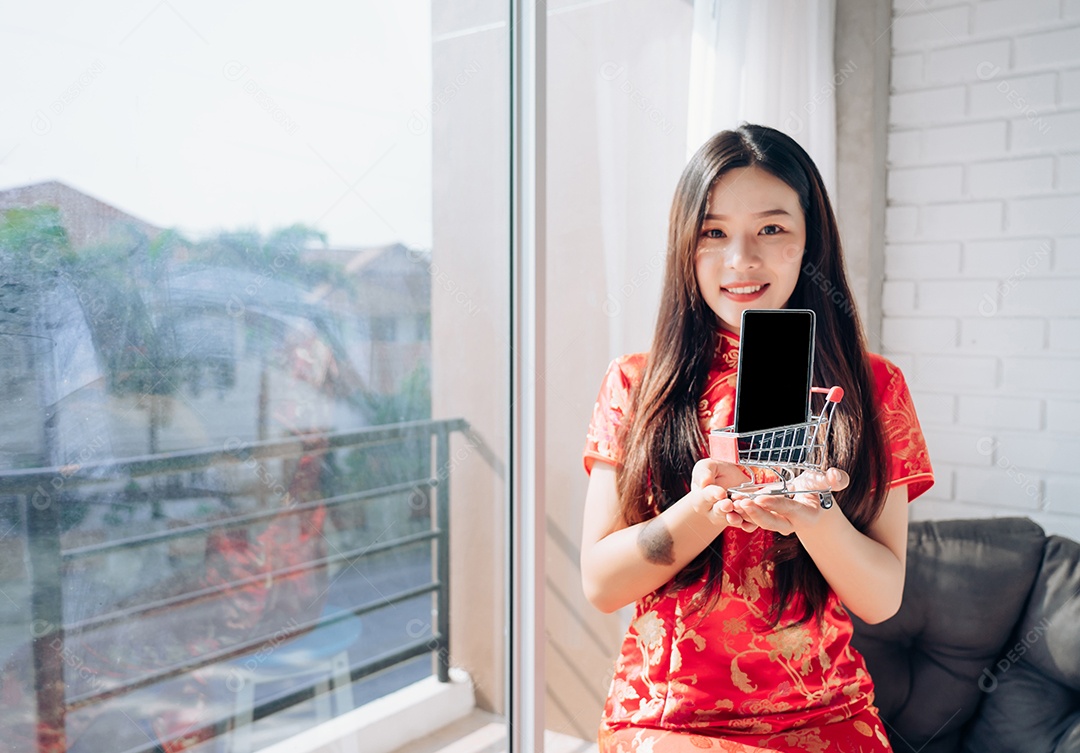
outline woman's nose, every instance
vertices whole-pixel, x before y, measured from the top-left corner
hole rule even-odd
[[[734,269],[744,269],[756,267],[761,260],[753,241],[736,235],[730,241],[726,250],[726,262],[728,267]]]

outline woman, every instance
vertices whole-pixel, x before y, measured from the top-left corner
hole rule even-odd
[[[889,744],[873,702],[873,687],[862,659],[850,645],[852,612],[867,622],[880,622],[897,612],[903,591],[908,503],[934,482],[925,445],[903,376],[893,363],[867,352],[844,271],[838,230],[820,175],[807,154],[787,135],[758,125],[717,134],[699,149],[682,173],[672,206],[662,302],[650,351],[616,358],[605,375],[588,434],[583,463],[591,476],[585,505],[581,565],[584,591],[592,603],[607,613],[634,602],[636,614],[623,643],[600,729],[601,751],[889,751]],[[707,459],[707,431],[732,424],[741,312],[749,308],[804,308],[816,311],[815,384],[844,387],[845,399],[833,416],[826,474],[808,473],[796,480],[798,490],[831,488],[838,504],[823,510],[818,494],[746,498],[726,490],[747,480],[741,468]],[[781,346],[776,368],[784,368]]]

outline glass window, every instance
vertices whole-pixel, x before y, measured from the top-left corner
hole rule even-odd
[[[450,12],[425,1],[224,6],[203,2],[11,7],[0,24],[0,66],[22,72],[0,83],[0,572],[0,734],[13,751],[259,750],[379,699],[420,704],[434,692],[453,692],[475,709],[461,725],[499,725],[502,719],[506,429],[508,410],[508,53],[504,3],[458,2]],[[417,704],[414,725],[400,725],[400,746],[454,720]],[[341,750],[371,750],[355,731]],[[461,363],[497,376],[479,382]],[[457,223],[475,215],[467,237]]]
[[[399,339],[398,330],[399,323],[395,318],[389,317],[378,317],[372,319],[371,325],[372,329],[372,341],[393,342]]]

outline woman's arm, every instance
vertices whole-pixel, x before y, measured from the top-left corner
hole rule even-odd
[[[709,460],[701,460],[695,467],[690,492],[656,517],[628,528],[623,520],[616,487],[614,466],[597,460],[592,467],[585,505],[581,553],[582,583],[586,598],[602,612],[610,613],[641,598],[667,583],[699,554],[730,524],[750,530],[756,527],[743,521],[733,510],[725,488],[717,485],[718,481],[741,483],[746,478],[735,467]]]
[[[902,599],[905,576],[908,518],[907,486],[899,486],[889,490],[881,513],[864,535],[852,525],[838,504],[826,510],[820,507],[817,495],[797,495],[795,500],[780,496],[764,496],[754,500],[736,499],[734,506],[743,516],[762,527],[785,534],[795,533],[828,583],[848,609],[869,624],[881,622],[897,613]],[[846,485],[846,475],[831,469],[827,483],[836,490]],[[804,483],[820,489],[820,474],[807,474]]]

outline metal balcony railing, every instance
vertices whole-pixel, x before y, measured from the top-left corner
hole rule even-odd
[[[436,655],[438,680],[449,681],[449,618],[450,434],[467,430],[465,419],[409,422],[354,431],[298,436],[286,439],[227,444],[221,448],[166,453],[77,466],[26,469],[0,472],[0,495],[20,499],[25,521],[37,719],[41,729],[64,730],[67,713],[92,707],[176,677],[250,654],[266,644],[266,635],[235,643],[106,687],[70,696],[65,681],[64,634],[90,631],[203,602],[265,577],[280,578],[357,560],[423,542],[434,542],[433,579],[377,600],[290,625],[289,638],[356,616],[363,616],[425,594],[435,594],[435,613],[431,634],[417,637],[349,668],[353,682],[428,653]],[[419,489],[435,490],[431,527],[397,538],[331,554],[233,581],[156,599],[68,623],[64,622],[64,569],[87,558],[248,526],[286,515],[301,516],[321,506],[329,510]],[[262,509],[175,528],[64,549],[61,545],[60,505],[51,504],[50,486],[59,477],[68,493],[85,486],[161,477],[233,463],[302,457],[316,445],[320,452],[369,447],[416,439],[431,450],[431,474],[393,484],[292,504],[286,508]],[[258,719],[310,699],[317,691],[315,681],[258,703],[251,718]],[[224,734],[237,722],[231,714],[186,734]],[[56,739],[39,732],[39,750],[56,751]],[[170,741],[154,741],[128,753],[151,753]]]

